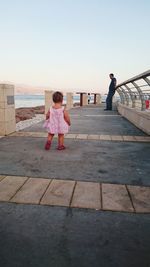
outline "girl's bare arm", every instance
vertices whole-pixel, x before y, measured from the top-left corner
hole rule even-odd
[[[65,109],[64,112],[64,119],[70,127],[71,123],[69,115],[67,111]]]
[[[50,110],[48,110],[48,112],[46,114],[46,120],[48,120],[50,116]]]

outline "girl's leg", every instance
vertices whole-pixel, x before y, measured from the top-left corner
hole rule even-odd
[[[64,134],[58,134],[58,150],[61,150],[65,149],[64,142]]]
[[[54,136],[54,134],[48,133],[48,136],[47,141],[50,141],[51,142]]]
[[[52,139],[53,139],[54,134],[48,133],[47,141],[45,145],[45,149],[48,150],[50,149]]]
[[[64,144],[64,134],[58,134],[58,144],[59,146],[63,146]]]

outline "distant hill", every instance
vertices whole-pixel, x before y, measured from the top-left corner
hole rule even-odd
[[[55,88],[48,86],[34,86],[23,84],[15,84],[15,94],[25,94],[30,95],[39,94],[43,95],[45,90],[56,91],[56,90],[61,91],[64,93],[68,92],[72,92],[74,93],[78,92],[97,93],[105,94],[107,92],[103,90],[101,90],[98,88],[94,89],[86,88],[87,89],[79,88]],[[14,84],[13,82],[3,81],[1,82],[4,84]]]
[[[26,85],[22,85],[16,84],[15,87],[15,94],[31,94],[29,95],[34,94],[44,94],[44,91],[47,90],[52,90],[51,88],[45,87],[35,87]]]
[[[46,86],[47,87],[42,86],[44,87],[40,87],[36,86],[38,87],[31,86],[20,84],[16,84],[15,87],[15,94],[26,94],[30,95],[35,94],[44,94],[44,91],[47,90],[54,91],[58,90],[64,92],[62,93],[71,92],[75,92],[73,93],[80,92],[85,92],[88,91],[86,92],[93,91],[95,92],[94,90],[90,90],[90,88],[89,91],[88,90],[88,89],[78,89],[73,88],[69,89],[58,88],[54,88]]]

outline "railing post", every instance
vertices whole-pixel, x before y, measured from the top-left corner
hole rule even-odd
[[[132,108],[135,108],[135,96],[132,92],[130,88],[125,84],[124,86],[125,86],[128,91],[129,92],[132,103]]]
[[[150,86],[150,80],[146,77],[144,78],[143,78],[148,85]]]
[[[7,135],[16,131],[16,126],[15,111],[14,92],[14,86],[9,84],[0,84],[0,135],[3,136]]]
[[[143,92],[142,91],[138,85],[133,81],[132,83],[137,90],[141,101],[141,110],[145,110],[146,108],[146,106]]]
[[[66,96],[66,108],[69,109],[73,108],[73,93],[67,93]]]
[[[124,104],[125,104],[125,98],[123,93],[121,89],[119,88],[121,87],[117,88],[117,90],[119,94],[121,99],[121,103]]]
[[[53,91],[47,91],[46,89],[45,94],[45,115],[47,113],[51,105],[52,106],[53,105],[52,94],[53,96]]]
[[[122,98],[119,88],[119,86],[116,90],[120,97],[120,101],[122,104]]]
[[[124,93],[126,101],[127,106],[129,106],[129,97],[124,88],[123,89],[121,85],[120,88],[121,88],[123,93]]]

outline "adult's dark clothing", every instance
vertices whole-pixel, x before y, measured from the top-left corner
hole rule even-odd
[[[109,90],[106,101],[106,109],[108,110],[112,110],[112,99],[115,93],[116,82],[116,78],[112,78],[109,86]]]

